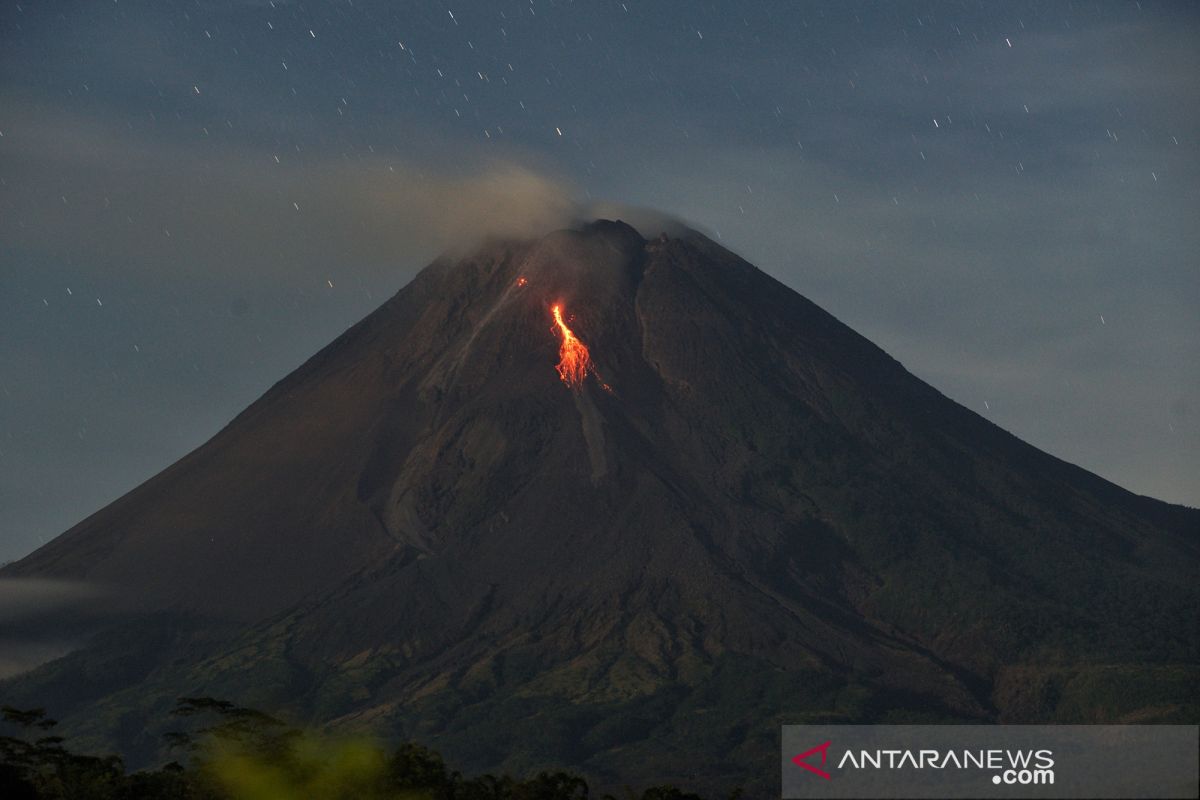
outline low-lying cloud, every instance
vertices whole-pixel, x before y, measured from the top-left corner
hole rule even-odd
[[[101,587],[85,582],[36,578],[0,578],[0,624],[8,631],[23,623],[34,622],[64,612],[81,611],[93,606],[94,602],[107,596],[108,592]]]
[[[0,578],[0,679],[12,677],[66,654],[81,645],[89,633],[116,611],[113,594],[103,587],[86,582],[33,578]]]

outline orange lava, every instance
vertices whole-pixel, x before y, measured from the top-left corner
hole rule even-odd
[[[556,367],[561,380],[569,387],[578,388],[582,385],[588,373],[595,372],[588,349],[574,334],[564,321],[561,305],[555,304],[551,309],[556,325],[562,337],[559,353],[560,359]]]

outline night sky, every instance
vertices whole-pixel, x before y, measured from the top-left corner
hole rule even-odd
[[[1037,446],[1139,493],[1200,506],[1200,224],[1200,6],[1118,3],[581,2],[175,1],[4,2],[0,12],[0,561],[21,556],[197,447],[283,375],[388,297],[445,247],[464,248],[485,229],[511,233],[548,230],[582,207],[605,201],[660,209],[693,224],[835,314],[946,394]]]

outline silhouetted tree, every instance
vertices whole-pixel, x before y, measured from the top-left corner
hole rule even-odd
[[[389,755],[375,743],[359,740],[327,740],[303,733],[268,714],[209,697],[181,697],[172,716],[201,722],[189,731],[173,731],[165,736],[169,745],[187,751],[187,766],[174,761],[159,769],[127,773],[119,756],[76,755],[65,748],[62,737],[46,734],[57,725],[42,709],[0,708],[0,721],[17,731],[15,736],[0,736],[0,799],[5,800],[282,800],[314,797],[353,800],[589,800],[589,786],[582,777],[567,772],[545,771],[527,779],[489,775],[467,778],[448,768],[439,753],[416,743],[404,743]],[[671,786],[657,786],[638,794],[629,790],[627,800],[702,800]]]

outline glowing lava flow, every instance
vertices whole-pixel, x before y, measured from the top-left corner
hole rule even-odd
[[[588,373],[595,371],[590,358],[589,350],[573,333],[563,320],[561,305],[555,304],[551,309],[556,324],[562,337],[559,353],[560,359],[556,369],[561,379],[568,387],[579,388],[583,383]]]

